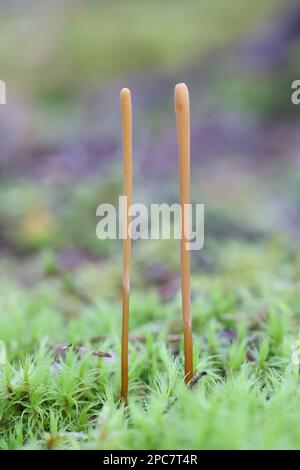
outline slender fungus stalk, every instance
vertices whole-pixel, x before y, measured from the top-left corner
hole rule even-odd
[[[177,128],[178,140],[179,169],[180,189],[181,221],[181,280],[182,304],[184,335],[185,376],[185,382],[188,384],[193,377],[193,357],[192,334],[191,309],[190,300],[190,252],[187,246],[189,240],[190,226],[190,209],[188,205],[190,204],[190,122],[189,99],[189,92],[187,86],[183,83],[175,85],[174,98]]]
[[[129,325],[129,306],[130,284],[130,271],[131,249],[131,238],[128,232],[130,221],[130,217],[128,211],[132,203],[132,116],[131,93],[129,89],[123,88],[120,94],[120,100],[123,142],[123,162],[124,184],[124,195],[126,199],[124,206],[124,230],[123,253],[123,277],[122,300],[122,341],[121,364],[121,396],[125,404],[127,404],[128,386],[128,347]]]

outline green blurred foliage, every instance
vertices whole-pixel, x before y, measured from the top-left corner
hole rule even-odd
[[[40,100],[51,105],[77,98],[76,94],[84,92],[85,87],[95,86],[104,79],[136,72],[146,72],[180,70],[194,61],[200,61],[210,53],[229,44],[250,32],[270,11],[274,13],[278,5],[278,0],[254,0],[250,2],[241,2],[237,0],[220,0],[208,1],[188,0],[183,3],[179,0],[155,1],[150,2],[133,0],[128,1],[114,0],[114,1],[66,2],[50,7],[41,5],[26,9],[22,7],[4,12],[0,21],[0,60],[3,77]]]

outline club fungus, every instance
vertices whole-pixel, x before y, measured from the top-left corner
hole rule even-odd
[[[190,130],[189,92],[184,82],[176,85],[174,92],[174,99],[177,129],[178,143],[179,169],[180,191],[181,219],[181,280],[182,306],[184,337],[185,375],[185,382],[188,384],[193,377],[193,357],[192,334],[191,308],[190,295],[190,251],[187,245],[189,240],[190,226]]]
[[[130,271],[131,249],[131,238],[129,232],[130,216],[128,210],[132,203],[132,114],[131,93],[129,89],[123,88],[120,93],[121,120],[122,124],[123,152],[124,194],[125,198],[123,223],[124,227],[123,256],[123,276],[122,299],[122,324],[121,379],[121,396],[125,404],[127,404],[128,386],[128,347],[129,325],[129,307],[130,285]]]

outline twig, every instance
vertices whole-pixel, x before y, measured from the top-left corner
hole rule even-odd
[[[90,354],[93,356],[111,358],[112,354],[111,353],[95,350],[89,350],[83,347],[78,345],[74,345],[70,343],[71,344],[50,344],[48,345],[49,349],[52,349],[56,354],[60,356],[65,357],[67,351],[71,349],[72,349],[80,355]]]
[[[193,377],[188,384],[188,387],[192,389],[198,382],[200,379],[207,375],[207,372],[205,371],[201,371],[197,373],[193,376]]]

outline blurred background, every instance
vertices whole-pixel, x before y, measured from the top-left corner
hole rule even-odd
[[[177,148],[173,104],[173,86],[184,80],[190,87],[191,109],[192,202],[205,203],[205,248],[192,256],[194,274],[215,272],[225,256],[242,258],[246,254],[239,246],[258,247],[263,254],[266,245],[287,242],[296,247],[300,226],[300,159],[300,109],[291,104],[291,83],[300,77],[300,5],[296,0],[254,0],[248,2],[237,0],[115,0],[111,1],[91,0],[1,0],[0,5],[0,78],[7,84],[7,105],[0,105],[0,272],[2,279],[13,278],[32,289],[47,274],[60,270],[80,273],[82,286],[115,297],[121,278],[121,244],[117,241],[99,241],[96,237],[96,207],[103,202],[115,202],[122,191],[122,162],[119,105],[119,91],[124,86],[132,88],[134,116],[134,199],[138,202],[178,202]],[[168,298],[178,289],[178,268],[179,255],[177,243],[138,241],[134,243],[136,286],[157,286],[163,299]]]

